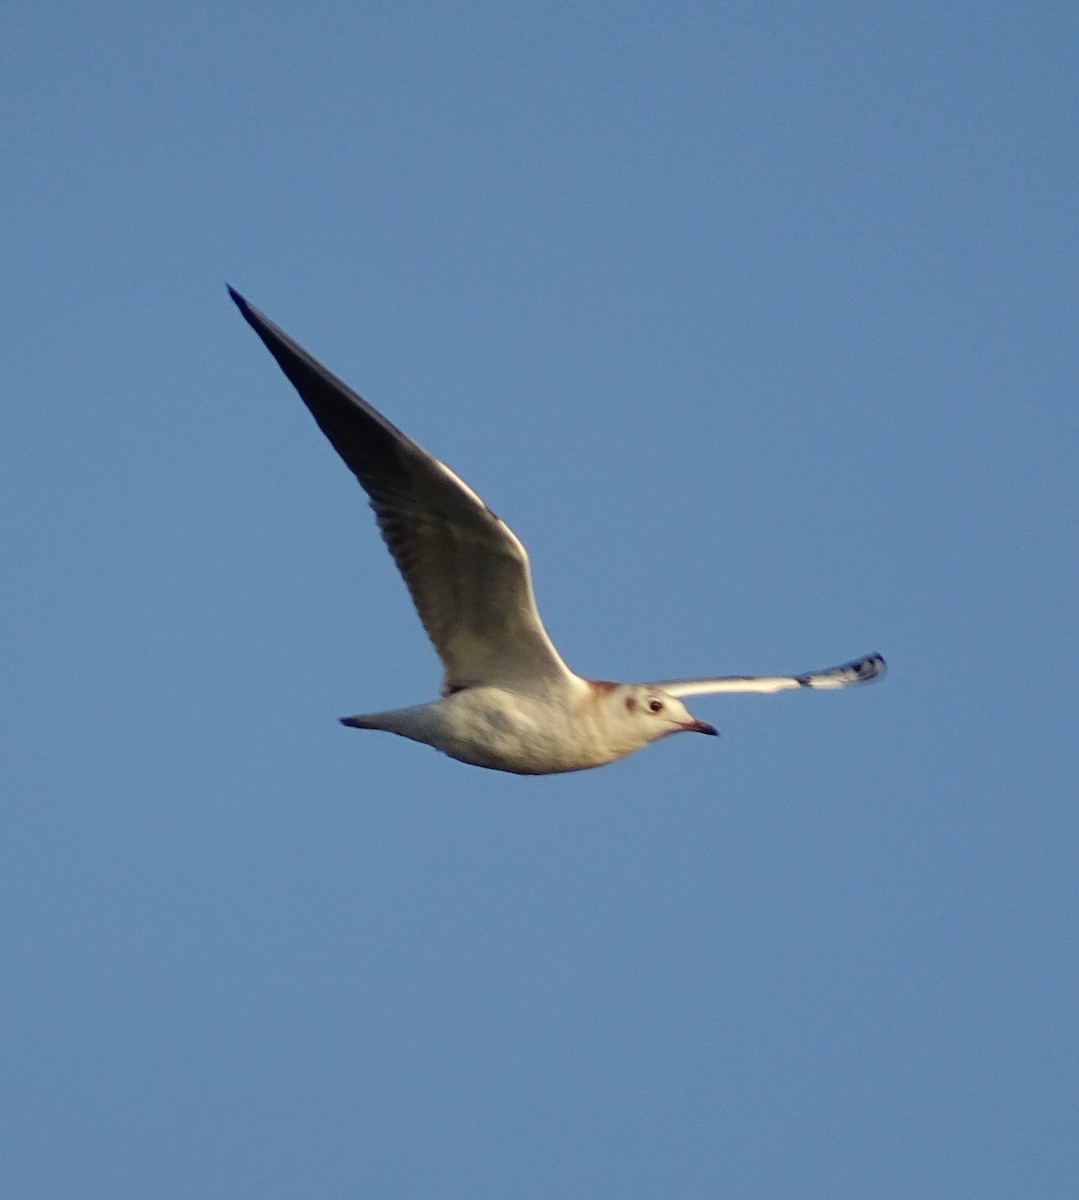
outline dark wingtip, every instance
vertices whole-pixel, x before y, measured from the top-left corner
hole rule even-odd
[[[856,684],[861,684],[882,676],[886,671],[886,664],[882,655],[876,652],[862,658],[819,672],[812,672],[796,677],[796,682],[803,687],[822,689],[840,688]]]
[[[230,297],[237,306],[246,314],[249,307],[244,297],[230,285],[225,283]]]
[[[878,652],[873,652],[854,664],[854,669],[858,675],[860,681],[867,681],[884,675],[887,670],[887,665],[883,655]]]

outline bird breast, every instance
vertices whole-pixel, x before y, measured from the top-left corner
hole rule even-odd
[[[583,770],[611,762],[638,747],[612,746],[602,727],[597,708],[585,697],[550,697],[526,695],[495,687],[481,686],[457,692],[434,705],[431,743],[453,758],[475,765],[522,774],[547,774]]]

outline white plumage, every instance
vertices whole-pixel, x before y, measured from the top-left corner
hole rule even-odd
[[[347,726],[388,731],[430,745],[465,763],[522,774],[550,774],[605,765],[672,733],[689,731],[715,735],[715,728],[689,715],[680,698],[715,693],[768,693],[797,688],[830,689],[865,682],[884,673],[884,659],[876,654],[824,671],[796,676],[758,677],[734,676],[644,684],[619,684],[585,680],[567,668],[544,629],[536,607],[526,550],[510,529],[448,467],[431,457],[230,288],[230,295],[294,386],[328,439],[367,493],[380,529],[443,666],[442,698],[429,704],[341,719]]]

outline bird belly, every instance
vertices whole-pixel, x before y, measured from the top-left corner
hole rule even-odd
[[[518,774],[535,775],[577,771],[603,765],[623,756],[606,749],[591,722],[584,719],[577,706],[514,693],[501,688],[477,687],[456,693],[437,704],[437,732],[430,742],[449,756],[469,764]]]

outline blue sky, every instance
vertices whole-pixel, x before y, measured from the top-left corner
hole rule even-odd
[[[1077,1172],[1076,747],[1077,34],[1074,5],[740,4],[59,6],[48,2],[8,13],[2,77],[4,656],[0,858],[4,1107],[0,1168],[12,1195],[31,1198],[328,1197],[1073,1197]],[[811,669],[879,648],[891,664],[884,683],[851,692],[696,700],[723,738],[675,738],[609,769],[537,781],[473,770],[401,739],[341,729],[337,716],[433,698],[439,670],[358,489],[225,295],[226,279],[474,487],[529,546],[542,614],[565,659],[584,675],[625,679]]]

